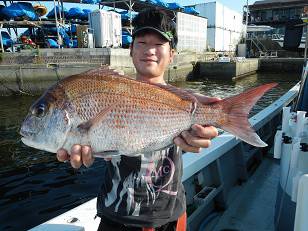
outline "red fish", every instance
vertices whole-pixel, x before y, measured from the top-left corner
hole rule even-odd
[[[127,155],[132,156],[162,149],[174,143],[173,139],[183,131],[189,129],[192,124],[213,125],[231,133],[248,143],[255,146],[262,147],[267,146],[252,129],[247,118],[250,110],[258,99],[267,91],[274,87],[275,83],[267,84],[251,89],[241,94],[210,104],[202,104],[190,92],[168,85],[155,85],[131,79],[107,68],[101,68],[80,74],[68,77],[60,81],[51,87],[31,106],[30,111],[23,123],[21,129],[22,140],[26,145],[54,153],[60,148],[70,149],[73,144],[90,145],[94,153],[103,157],[118,155]]]

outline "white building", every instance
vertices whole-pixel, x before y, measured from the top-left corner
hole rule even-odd
[[[236,47],[243,35],[245,27],[242,22],[242,14],[231,9],[216,1],[211,2],[198,4],[195,7],[196,10],[200,12],[200,16],[208,18],[207,28],[207,48],[211,50],[220,51],[235,51]]]
[[[207,19],[203,17],[191,15],[185,13],[177,12],[177,17],[176,15],[177,20],[176,27],[178,38],[177,51],[189,51],[187,50],[198,52],[202,52],[206,51],[207,47]]]

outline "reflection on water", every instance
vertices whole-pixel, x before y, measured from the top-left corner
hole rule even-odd
[[[0,97],[0,199],[0,230],[25,230],[43,222],[96,196],[102,177],[104,169],[103,161],[97,159],[93,166],[88,169],[82,168],[77,171],[72,169],[69,164],[59,163],[53,154],[33,149],[22,144],[18,133],[19,127],[31,104],[37,97],[24,96],[14,97]],[[271,74],[250,75],[252,76],[234,82],[222,81],[188,82],[174,83],[179,87],[192,89],[198,92],[211,96],[217,96],[223,98],[242,92],[246,89],[266,83],[273,82],[278,82],[279,86],[277,87],[260,100],[254,110],[256,112],[268,105],[284,93],[297,82],[299,76],[286,76]]]

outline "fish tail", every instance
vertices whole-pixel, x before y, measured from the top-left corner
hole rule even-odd
[[[219,106],[222,110],[224,115],[223,119],[219,119],[216,122],[218,126],[224,130],[229,132],[248,143],[257,147],[264,147],[268,145],[261,140],[259,136],[255,132],[251,126],[248,120],[248,116],[250,111],[254,105],[264,94],[266,92],[271,89],[277,85],[277,83],[270,83],[249,90],[240,94],[223,100],[218,102]]]

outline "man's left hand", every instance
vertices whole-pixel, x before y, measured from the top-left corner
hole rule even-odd
[[[201,152],[201,148],[208,148],[211,144],[211,139],[217,136],[218,132],[216,128],[212,126],[203,126],[196,124],[194,124],[191,128],[191,129],[187,131],[183,131],[180,136],[179,136],[174,139],[174,143],[178,146],[183,150],[187,152],[192,152],[197,153]],[[213,97],[209,97],[199,94],[194,94],[196,93],[192,94],[195,96],[200,103],[205,104],[214,103],[221,100],[220,98]]]
[[[212,126],[206,126],[204,127],[200,125],[196,124],[194,124],[189,131],[183,131],[180,136],[179,136],[174,139],[174,143],[178,146],[183,150],[187,152],[192,152],[197,153],[201,152],[201,148],[207,148],[209,147],[211,143],[211,139],[217,136],[218,132],[216,128]]]

